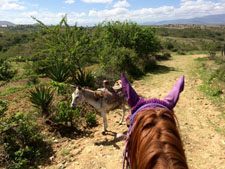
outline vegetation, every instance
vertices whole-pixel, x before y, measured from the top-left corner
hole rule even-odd
[[[198,72],[200,76],[203,81],[202,85],[200,86],[200,90],[204,92],[213,102],[214,103],[219,106],[219,107],[224,105],[225,99],[225,93],[224,89],[225,83],[225,58],[222,58],[217,56],[217,57],[200,58],[196,60],[201,64],[199,64],[199,68]]]
[[[0,58],[0,80],[2,80],[6,81],[12,79],[16,73],[16,70],[12,70],[11,66],[8,61]]]
[[[30,168],[32,166],[37,167],[38,163],[45,161],[46,156],[51,152],[48,145],[44,140],[44,138],[40,132],[36,124],[34,124],[30,118],[22,113],[18,113],[14,115],[12,115],[8,118],[1,118],[0,121],[0,142],[3,146],[4,150],[3,154],[4,154],[6,160],[5,161],[7,168],[24,169]]]
[[[31,90],[30,93],[29,98],[34,107],[39,108],[37,109],[41,110],[43,116],[48,116],[50,112],[49,113],[49,109],[52,103],[53,99],[53,94],[54,94],[50,87],[47,87],[42,85],[39,87],[35,87],[35,90]]]
[[[56,115],[55,120],[57,122],[61,122],[65,124],[67,126],[69,126],[69,122],[71,127],[74,127],[75,125],[78,121],[80,117],[80,111],[81,109],[79,107],[75,109],[77,110],[75,110],[71,109],[70,103],[66,103],[62,101],[60,103],[59,101],[58,112]]]
[[[104,70],[110,74],[115,74],[119,75],[122,71],[131,77],[136,78],[144,73],[145,66],[149,63],[151,56],[158,52],[160,47],[159,42],[155,34],[155,29],[151,27],[142,27],[132,22],[123,22],[115,21],[117,22],[111,21],[113,22],[102,22],[95,28],[94,33],[96,37],[96,33],[99,38],[95,42],[101,47],[98,50],[100,64]]]

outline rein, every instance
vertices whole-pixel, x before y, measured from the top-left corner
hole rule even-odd
[[[141,111],[146,108],[151,107],[155,108],[156,107],[168,109],[169,108],[161,104],[157,103],[148,103],[141,106],[141,107],[136,110],[138,111],[136,111],[131,115],[127,117],[127,119],[130,118],[130,123],[127,135],[125,136],[126,140],[125,149],[123,153],[123,169],[128,169],[128,166],[131,169],[131,165],[130,164],[128,151],[130,138],[133,130],[135,128],[135,124],[133,127],[133,122],[137,114]]]

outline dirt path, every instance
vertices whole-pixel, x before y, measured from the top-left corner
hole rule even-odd
[[[197,89],[197,88],[201,82],[199,79],[195,79],[192,75],[192,71],[195,67],[194,56],[174,56],[172,60],[166,61],[160,63],[162,71],[155,74],[149,74],[141,80],[134,82],[133,86],[137,91],[140,94],[148,98],[154,97],[162,99],[170,90],[181,75],[185,74],[185,88],[175,109],[176,114],[180,125],[181,134],[183,139],[188,162],[190,169],[225,169],[225,137],[217,132],[216,131],[216,126],[211,125],[210,121],[216,121],[225,124],[225,120],[218,119],[217,115],[221,114]],[[60,151],[58,151],[56,157],[54,157],[52,166],[46,168],[56,168],[81,169],[122,169],[122,154],[124,147],[124,139],[115,140],[113,134],[105,136],[101,136],[102,120],[98,119],[100,125],[92,130],[92,135],[74,140],[65,139],[63,143],[56,145]],[[117,123],[121,116],[116,112],[111,112],[107,117],[109,125],[109,130],[122,133],[127,130],[125,123],[121,126]]]

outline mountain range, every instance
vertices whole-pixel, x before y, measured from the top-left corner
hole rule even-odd
[[[180,25],[182,24],[187,25],[225,25],[225,14],[219,14],[217,15],[210,15],[201,17],[197,17],[188,19],[184,19],[168,20],[161,21],[155,22],[145,22],[140,25],[169,25],[167,24]],[[10,26],[14,26],[17,25],[13,23],[8,21],[0,21],[0,26],[5,25]]]
[[[11,22],[7,21],[0,21],[0,26],[4,25],[11,26],[15,26],[15,24]]]
[[[183,24],[190,25],[225,25],[225,14],[219,14],[217,15],[210,15],[201,17],[197,17],[188,19],[181,19],[171,20],[167,20],[156,22],[146,22],[141,25],[166,25],[170,24],[179,25]]]

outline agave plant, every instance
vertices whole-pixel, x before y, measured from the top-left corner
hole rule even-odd
[[[77,72],[73,77],[72,75],[72,79],[73,83],[74,83],[79,86],[84,86],[94,88],[95,84],[95,78],[91,72],[86,72],[88,73],[82,72]]]
[[[57,82],[65,82],[68,78],[70,74],[70,71],[69,66],[68,66],[63,62],[58,62],[52,66],[49,70],[47,76],[51,79]]]
[[[35,90],[30,91],[30,93],[29,98],[34,107],[35,107],[42,111],[42,115],[44,116],[48,116],[49,114],[49,109],[51,105],[52,104],[54,91],[51,90],[50,87],[41,86],[39,87],[35,87]]]

